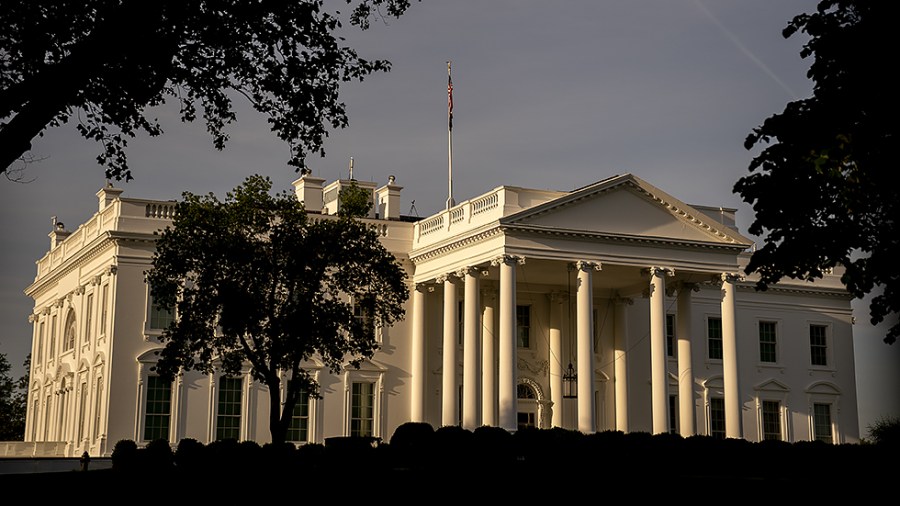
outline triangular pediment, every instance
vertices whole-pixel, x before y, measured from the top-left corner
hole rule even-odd
[[[531,208],[511,215],[500,221],[504,224],[537,230],[552,230],[626,237],[632,236],[646,239],[727,244],[749,247],[752,241],[700,211],[630,174],[607,179]]]

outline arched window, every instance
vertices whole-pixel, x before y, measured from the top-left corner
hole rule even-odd
[[[517,415],[517,426],[519,430],[530,427],[536,427],[537,402],[537,395],[533,387],[527,384],[521,383],[517,385],[517,396],[518,400]]]
[[[64,333],[64,345],[63,352],[68,351],[74,348],[76,340],[76,330],[77,330],[74,310],[70,310],[67,316]]]

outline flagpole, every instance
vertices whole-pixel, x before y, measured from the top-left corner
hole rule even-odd
[[[453,197],[452,180],[452,133],[453,111],[453,90],[451,72],[451,62],[447,60],[448,78],[448,197],[446,205],[447,209],[448,210],[455,205]]]

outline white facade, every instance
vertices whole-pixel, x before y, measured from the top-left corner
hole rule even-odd
[[[734,228],[734,210],[691,206],[627,173],[569,192],[503,186],[421,221],[399,216],[401,188],[393,181],[372,190],[375,206],[368,220],[408,272],[411,286],[405,321],[378,331],[381,349],[360,368],[334,375],[312,362],[324,398],[309,401],[296,442],[323,442],[327,437],[362,434],[388,440],[398,426],[410,420],[469,428],[489,424],[515,430],[522,424],[590,432],[608,430],[681,433],[760,440],[773,437],[792,442],[820,438],[839,444],[859,442],[850,299],[835,273],[815,283],[785,282],[760,293],[741,274],[753,244]],[[164,434],[172,443],[189,437],[207,444],[223,434],[261,443],[269,441],[267,388],[246,376],[227,383],[195,372],[186,373],[171,385],[161,385],[152,372],[165,315],[152,310],[143,274],[151,265],[155,233],[171,222],[174,202],[121,198],[121,190],[109,187],[98,191],[99,211],[74,231],[53,230],[50,251],[38,261],[35,281],[25,291],[35,302],[31,378],[25,439],[38,454],[109,455],[115,443],[126,438],[144,445],[150,435]],[[307,174],[294,182],[297,194],[311,212],[334,214],[338,186]],[[569,364],[577,375],[572,398],[564,397],[564,375]]]

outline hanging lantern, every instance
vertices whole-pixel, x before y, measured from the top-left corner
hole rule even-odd
[[[577,398],[577,375],[571,362],[570,362],[562,377],[563,383],[563,398]]]

